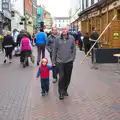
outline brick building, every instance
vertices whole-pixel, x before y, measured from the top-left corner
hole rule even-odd
[[[33,32],[33,5],[31,0],[26,0],[24,1],[25,11],[25,20],[26,18],[25,23],[25,29],[32,34]]]

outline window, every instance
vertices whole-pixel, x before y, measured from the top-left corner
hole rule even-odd
[[[94,4],[94,0],[91,0],[91,4]]]
[[[84,0],[82,0],[82,10],[84,10]]]
[[[86,0],[86,9],[88,6],[88,0]]]

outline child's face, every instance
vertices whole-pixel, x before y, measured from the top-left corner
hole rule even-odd
[[[43,61],[42,64],[44,66],[48,65],[47,64],[47,63]]]

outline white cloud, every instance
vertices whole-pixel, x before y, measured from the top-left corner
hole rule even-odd
[[[43,4],[46,8],[52,15],[53,16],[61,17],[65,17],[69,15],[68,14],[70,7],[70,0],[38,0],[38,4]]]

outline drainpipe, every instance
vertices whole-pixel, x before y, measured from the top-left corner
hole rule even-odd
[[[26,31],[27,29],[27,23],[26,18],[25,5],[25,0],[23,0],[24,2],[24,18],[25,16],[24,27]]]

